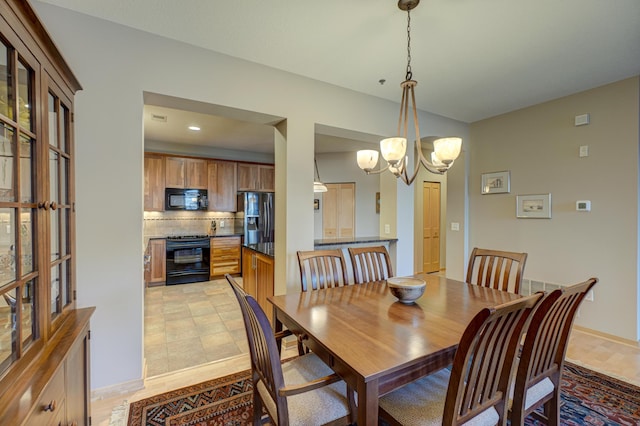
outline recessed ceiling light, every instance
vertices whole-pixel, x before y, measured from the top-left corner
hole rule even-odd
[[[189,126],[188,129],[194,131],[199,131],[201,130],[200,127],[196,126]]]

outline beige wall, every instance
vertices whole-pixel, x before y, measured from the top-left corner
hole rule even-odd
[[[583,303],[577,324],[635,341],[638,337],[638,190],[639,96],[639,78],[635,77],[584,92],[474,123],[470,126],[472,150],[469,180],[470,219],[469,224],[469,246],[529,252],[524,278],[564,285],[581,281],[593,276],[600,278],[594,292],[594,301]],[[552,193],[552,219],[515,219],[516,194]],[[511,194],[480,195],[481,173],[511,170]],[[591,200],[592,211],[588,213],[575,211],[576,200]],[[574,116],[590,113],[590,125],[574,127]],[[579,158],[580,145],[589,145],[589,157]]]

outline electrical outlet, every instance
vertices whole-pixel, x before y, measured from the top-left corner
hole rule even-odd
[[[585,300],[588,301],[593,302],[594,300],[594,295],[593,290],[589,290],[589,291],[585,296]]]
[[[220,222],[220,227],[223,228],[225,227],[225,222],[226,221],[222,220]]]
[[[385,234],[390,234],[390,226],[389,224],[385,224],[384,226],[384,230]]]

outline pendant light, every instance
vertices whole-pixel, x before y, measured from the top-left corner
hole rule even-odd
[[[380,152],[387,163],[387,167],[377,170],[373,170],[378,161],[379,153],[374,150],[362,150],[357,153],[357,165],[368,174],[377,174],[388,170],[408,185],[411,185],[416,178],[421,165],[432,173],[443,174],[452,166],[455,159],[460,155],[462,139],[458,137],[448,137],[436,139],[433,143],[434,151],[431,155],[431,162],[423,154],[420,135],[414,89],[418,82],[412,79],[411,58],[410,11],[418,5],[420,0],[398,0],[398,7],[402,10],[407,12],[407,63],[405,80],[401,84],[402,91],[397,136],[384,139],[380,142]],[[412,110],[412,117],[415,128],[415,142],[417,157],[413,173],[410,177],[407,170],[408,158],[406,154],[407,144],[407,131],[409,119],[409,105]]]
[[[314,158],[315,171],[317,176],[317,181],[314,181],[314,193],[320,193],[327,192],[328,189],[324,183],[322,183],[319,175],[317,163],[316,159]]]

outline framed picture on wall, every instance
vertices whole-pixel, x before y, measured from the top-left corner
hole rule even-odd
[[[510,171],[500,171],[498,172],[486,173],[482,174],[482,181],[481,194],[510,193]]]
[[[520,195],[516,196],[517,210],[517,218],[551,218],[551,193],[546,194],[526,195]]]
[[[377,214],[381,213],[380,212],[380,192],[376,192],[375,201],[376,205],[375,209]]]

